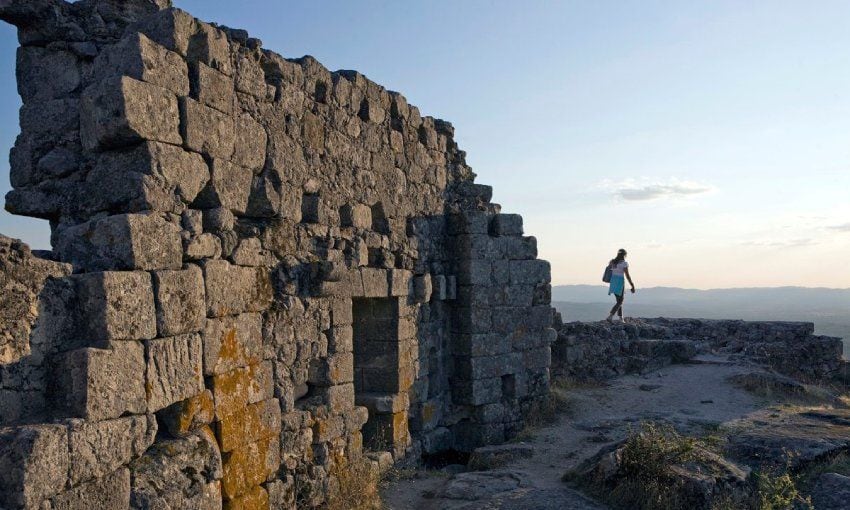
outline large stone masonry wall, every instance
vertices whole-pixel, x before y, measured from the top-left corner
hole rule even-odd
[[[1,245],[6,288],[21,289],[21,298],[4,299],[0,369],[0,508],[309,508],[333,496],[338,474],[350,463],[399,461],[506,440],[520,428],[525,412],[548,392],[552,313],[548,262],[537,260],[536,239],[524,235],[520,216],[501,213],[488,186],[476,184],[448,122],[423,116],[402,97],[351,71],[330,72],[309,56],[291,61],[265,49],[245,32],[202,22],[162,0],[0,0],[0,17],[18,27],[17,85],[22,99],[21,130],[11,154],[12,191],[6,197],[6,210],[51,221],[53,252],[35,257],[11,240]]]

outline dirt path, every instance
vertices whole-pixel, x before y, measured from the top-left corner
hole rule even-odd
[[[567,487],[560,479],[564,473],[595,453],[603,446],[619,440],[643,420],[662,420],[674,424],[679,428],[699,432],[713,429],[725,422],[741,417],[766,406],[767,402],[733,386],[726,380],[731,376],[760,370],[749,365],[730,363],[721,358],[700,358],[707,363],[670,366],[648,374],[621,377],[604,386],[571,389],[568,393],[572,411],[564,415],[554,424],[535,430],[528,442],[535,452],[530,458],[516,460],[495,470],[461,473],[453,476],[442,472],[424,471],[413,473],[410,479],[394,481],[382,492],[387,508],[395,510],[480,509],[602,509],[607,507],[593,502]]]

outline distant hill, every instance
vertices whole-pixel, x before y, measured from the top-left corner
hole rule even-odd
[[[644,317],[672,317],[721,318],[751,320],[782,320],[815,322],[816,333],[844,338],[846,358],[850,353],[850,289],[807,288],[799,287],[753,288],[699,290],[667,287],[638,288],[637,294],[627,294],[624,310],[627,316]],[[552,295],[553,304],[562,314],[564,321],[588,321],[604,319],[613,303],[613,298],[607,296],[607,287],[603,285],[577,285],[553,286]]]

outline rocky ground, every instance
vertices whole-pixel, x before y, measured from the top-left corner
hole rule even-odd
[[[813,463],[850,448],[850,415],[837,395],[765,371],[756,365],[715,356],[700,356],[687,364],[670,366],[645,374],[624,376],[602,384],[566,388],[568,407],[552,424],[528,431],[520,438],[525,440],[494,449],[486,449],[467,466],[449,466],[440,470],[420,470],[398,473],[382,492],[385,503],[389,509],[603,509],[608,507],[587,497],[560,480],[565,473],[576,468],[603,448],[614,445],[646,421],[669,423],[682,433],[697,436],[716,433],[726,435],[744,472],[765,462],[785,462],[789,451],[795,451],[790,457],[799,464]],[[837,501],[850,502],[850,480],[840,475],[823,475],[816,486]],[[502,463],[493,459],[500,450]],[[839,506],[822,505],[817,508],[843,508]]]

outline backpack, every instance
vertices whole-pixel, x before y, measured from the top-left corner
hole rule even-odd
[[[612,275],[612,267],[610,263],[606,266],[606,267],[603,274],[602,281],[605,283],[610,283]]]

